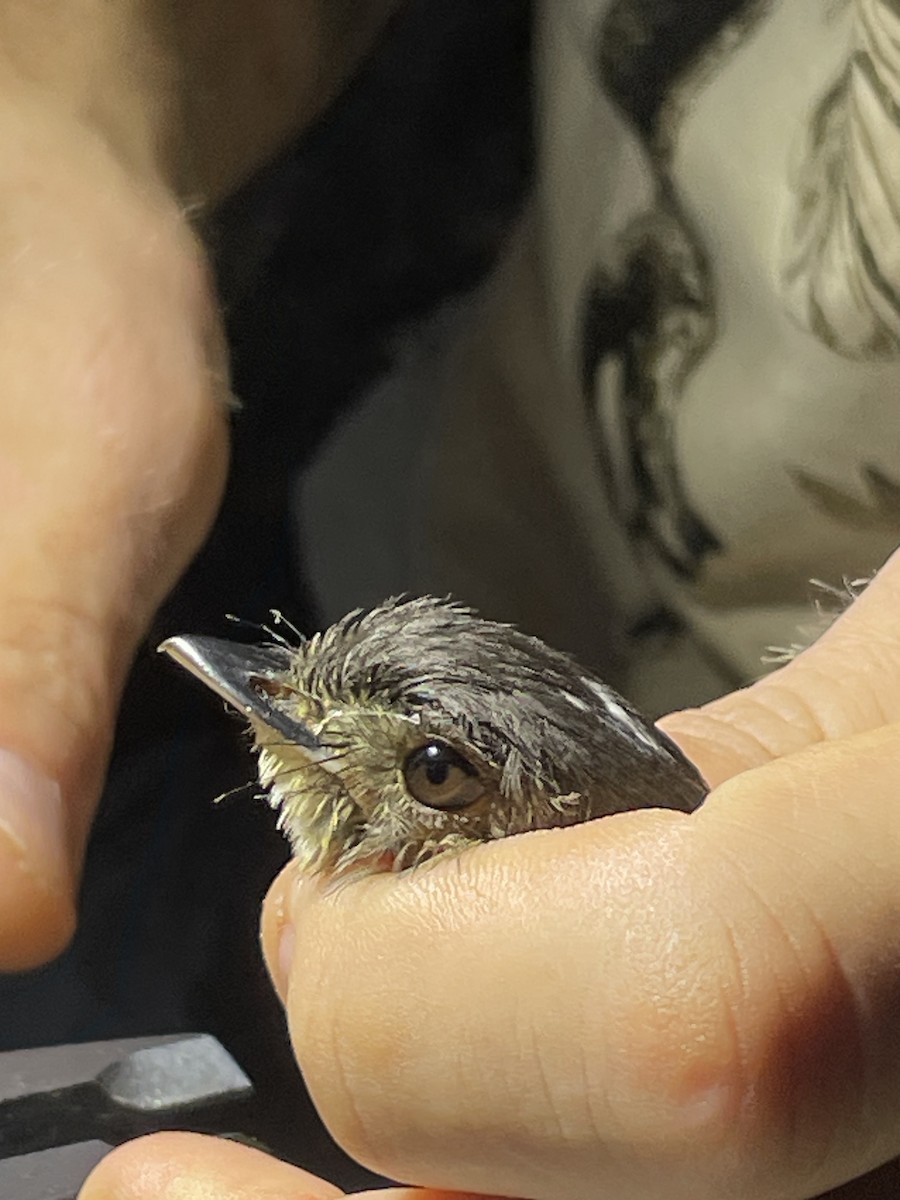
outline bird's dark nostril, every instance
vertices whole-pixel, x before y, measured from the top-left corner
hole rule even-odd
[[[251,685],[256,693],[261,697],[274,698],[282,698],[286,696],[289,690],[281,683],[274,679],[258,676],[252,678]]]

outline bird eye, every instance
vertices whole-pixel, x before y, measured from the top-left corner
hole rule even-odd
[[[449,745],[441,741],[433,740],[412,751],[406,759],[403,770],[404,779],[410,795],[421,804],[437,809],[450,810],[462,808],[474,803],[484,792],[484,786],[475,769],[459,752]]]

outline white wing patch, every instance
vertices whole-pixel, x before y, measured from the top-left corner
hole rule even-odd
[[[620,728],[630,733],[636,741],[657,753],[660,749],[659,745],[649,732],[628,713],[618,701],[613,693],[603,685],[593,679],[585,678],[584,682],[599,698],[607,711]]]

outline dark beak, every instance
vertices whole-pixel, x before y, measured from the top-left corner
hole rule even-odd
[[[279,683],[290,668],[291,656],[289,649],[276,646],[251,646],[205,636],[178,636],[167,639],[158,648],[199,679],[227,703],[244,716],[261,722],[295,745],[312,753],[321,752],[321,744],[303,722],[294,719],[275,703],[270,685]]]

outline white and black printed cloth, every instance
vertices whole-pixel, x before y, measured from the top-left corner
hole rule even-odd
[[[900,540],[900,3],[882,0],[545,0],[537,6],[536,69],[539,172],[535,202],[479,313],[441,369],[441,399],[411,492],[398,504],[407,564],[396,581],[417,590],[450,590],[496,617],[509,617],[592,658],[629,695],[652,710],[688,703],[760,674],[766,647],[792,643],[811,617],[811,578],[835,583],[872,573]]]

